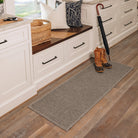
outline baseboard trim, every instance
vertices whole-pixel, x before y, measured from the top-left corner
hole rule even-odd
[[[0,117],[1,117],[7,113],[13,110],[18,106],[26,101],[37,94],[36,88],[35,88],[33,84],[32,86],[27,89],[26,89],[22,92],[8,100],[6,102],[1,105],[0,106]]]

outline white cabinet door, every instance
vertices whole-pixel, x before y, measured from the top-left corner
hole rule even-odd
[[[27,50],[26,44],[25,43],[23,44],[17,46],[19,47],[10,48],[5,50],[1,50],[0,53],[0,105],[8,100],[12,97],[16,96],[17,95],[21,92],[28,86],[30,85],[31,81],[30,70],[29,66],[29,62],[28,57],[29,59],[29,54]]]

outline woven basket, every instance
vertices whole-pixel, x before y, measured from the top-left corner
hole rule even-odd
[[[32,46],[34,46],[45,42],[50,41],[51,35],[51,25],[50,21],[39,19],[35,19],[37,20],[33,20],[32,24],[31,22],[31,27],[32,41]]]

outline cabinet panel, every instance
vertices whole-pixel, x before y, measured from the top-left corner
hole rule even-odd
[[[95,5],[92,5],[82,4],[81,13],[81,19],[83,24],[92,25],[93,27],[97,26],[98,22],[97,21],[97,15],[95,7]]]
[[[136,3],[134,0],[133,2],[124,4],[125,5],[121,5],[120,10],[119,17],[130,16],[130,14],[134,13],[135,11],[136,13]]]
[[[101,9],[99,5],[99,9],[100,15],[102,18],[103,24],[106,23],[107,23],[111,22],[115,20],[115,16],[116,14],[115,13],[117,12],[114,12],[116,7],[110,0],[102,2],[100,2],[104,5],[104,9]]]
[[[10,23],[12,24],[2,27],[1,26],[0,37],[0,117],[2,116],[24,102],[36,94],[36,90],[35,86],[33,82],[32,57],[31,34],[30,31],[31,31],[30,24],[28,20],[24,20],[24,21],[17,23],[19,22]],[[5,18],[9,16],[5,14]]]
[[[35,79],[41,78],[41,77],[49,75],[49,73],[53,72],[54,71],[62,65],[63,61],[63,46],[59,44],[58,45],[47,49],[42,51],[42,52],[39,53],[34,55],[33,57],[34,59],[34,67],[35,75]]]
[[[27,30],[28,29],[22,28],[19,30],[13,31],[9,32],[11,31],[5,32],[0,34],[1,35],[0,38],[0,49],[5,49],[3,48],[11,47],[26,41],[28,39],[28,35]]]
[[[96,9],[96,5],[91,5],[83,4],[82,7],[82,15],[81,13],[82,18],[82,22],[85,24],[92,25],[93,27],[97,27],[98,26],[97,15]],[[104,4],[105,8],[106,9],[100,9],[100,5],[99,7],[99,11],[102,18],[103,23],[108,22],[112,22],[114,19],[115,21],[116,15],[115,13],[117,12],[114,12],[116,7],[117,6],[115,6],[109,1],[104,1],[106,2],[101,2]]]
[[[100,9],[100,5],[99,8],[100,14],[102,19],[106,35],[107,35],[107,39],[109,43],[110,46],[112,46],[116,43],[123,39],[126,34],[127,37],[127,33],[129,35],[131,31],[136,30],[136,9],[136,0],[107,0],[109,1],[99,2],[104,4],[105,9]],[[96,5],[84,4],[82,4],[82,22],[93,26],[93,32],[92,36],[94,37],[93,45],[98,46],[102,45],[101,33],[100,32],[97,20]]]
[[[130,16],[126,18],[127,17],[122,18],[119,23],[118,32],[126,31],[128,29],[132,27],[136,24],[136,19],[134,18],[135,14],[131,14]]]
[[[79,57],[83,55],[83,54],[89,50],[89,34],[88,32],[81,34],[80,35],[73,38],[68,41],[67,46],[65,46],[64,50],[65,48],[66,57],[66,61],[69,61],[74,60]]]
[[[105,33],[107,38],[107,40],[109,40],[115,36],[116,34],[116,27],[117,29],[115,22],[110,22],[112,23],[108,23],[104,24]]]
[[[131,4],[136,2],[136,0],[120,0],[120,4],[125,5],[131,5]]]
[[[25,47],[26,47],[27,44],[21,44],[23,45],[19,45],[19,47],[14,48],[10,49],[0,52],[0,88],[0,103],[2,103],[12,97],[13,97],[18,94],[26,87],[30,84],[30,77],[29,72],[30,74],[29,65],[30,67],[28,60],[28,52]]]

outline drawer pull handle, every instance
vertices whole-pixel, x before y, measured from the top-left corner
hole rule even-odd
[[[127,26],[133,23],[131,20],[129,23],[123,25],[126,26]]]
[[[112,34],[114,32],[111,32],[107,34],[105,35],[108,36]]]
[[[127,2],[131,0],[129,0],[124,0],[124,2]]]
[[[2,41],[4,42],[0,42],[0,44],[2,44],[8,42],[7,40]]]
[[[56,55],[55,57],[45,62],[42,62],[43,66],[44,65],[58,58],[57,57]]]
[[[83,43],[75,47],[72,48],[76,49],[84,45],[85,43],[86,42],[81,42]]]
[[[133,9],[129,9],[129,10],[123,12],[126,13],[131,12]]]
[[[109,21],[113,19],[114,18],[110,18],[104,21],[103,22],[103,23]]]
[[[108,6],[103,8],[106,9],[112,7],[112,5],[110,5]]]

